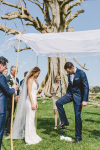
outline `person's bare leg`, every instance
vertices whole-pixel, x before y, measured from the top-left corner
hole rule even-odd
[[[60,117],[59,116],[59,126],[61,123]]]
[[[57,109],[54,109],[54,115],[55,121],[55,125],[54,129],[58,128],[56,127],[57,125],[57,111],[58,113]]]

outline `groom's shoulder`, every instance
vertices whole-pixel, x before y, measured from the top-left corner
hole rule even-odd
[[[81,74],[82,73],[86,73],[82,70],[77,68],[77,72]]]
[[[5,77],[1,72],[0,75],[0,80],[3,81],[1,80],[6,78]]]

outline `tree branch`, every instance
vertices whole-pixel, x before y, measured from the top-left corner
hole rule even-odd
[[[4,0],[0,0],[1,1],[2,1],[2,4],[5,4],[12,7],[15,7],[22,10],[22,13],[21,11],[9,13],[7,13],[1,17],[3,18],[1,19],[8,19],[9,20],[17,18],[23,19],[33,22],[31,21],[35,22],[36,21],[37,22],[30,14],[28,10],[28,9],[23,7],[21,1],[20,2],[21,6],[20,7],[16,5],[3,1]]]
[[[70,22],[81,13],[85,12],[83,11],[85,10],[80,10],[76,12],[68,18],[65,24],[66,24],[65,27],[66,28],[67,28]]]
[[[44,18],[45,16],[45,21],[46,21],[49,26],[51,22],[51,21],[49,13],[49,7],[47,3],[43,4],[45,5],[45,14]]]
[[[31,22],[25,24],[27,25],[31,25],[35,27],[35,28],[41,32],[45,33],[46,31],[43,30],[48,28],[47,27],[46,25],[41,23],[38,18],[36,21],[33,17],[32,17],[27,9],[28,8],[23,8],[23,14],[21,11],[9,13],[7,13],[0,18],[4,19],[8,19],[9,20],[17,18],[27,20],[25,21],[29,21]]]
[[[29,23],[25,23],[25,25],[29,25],[34,26],[33,23],[34,22],[27,22]]]
[[[22,9],[21,6],[15,5],[11,3],[5,2],[7,1],[0,0],[1,4],[3,4],[13,7],[20,9]]]
[[[68,5],[67,11],[71,10],[74,6],[80,5],[83,1],[84,1],[86,0],[79,0],[77,1],[72,3]]]
[[[36,18],[37,20],[41,29],[43,28],[43,26],[41,22],[37,16]]]
[[[75,0],[66,0],[60,5],[60,9],[61,9],[70,2]]]
[[[44,4],[38,0],[35,0],[41,4]]]
[[[1,18],[4,19],[8,19],[9,20],[14,19],[19,17],[20,13],[21,12],[14,12],[10,13],[5,13],[5,15],[2,15]]]
[[[72,59],[80,66],[84,69],[88,71],[90,69],[88,69],[83,66],[74,58]]]
[[[35,27],[35,29],[36,29],[42,33],[47,33],[48,31],[46,30],[48,30],[46,25],[41,23],[39,19],[38,18],[37,16],[37,20],[38,20],[36,25],[36,22],[31,22],[24,24],[26,25],[30,25]],[[38,27],[37,25],[38,23]]]
[[[23,51],[24,50],[31,49],[31,48],[26,46],[26,47],[19,50],[19,52]],[[18,52],[18,48],[17,50],[14,46],[15,52]]]
[[[71,11],[71,10],[66,13],[68,14],[65,14],[65,18],[67,18]]]
[[[14,35],[19,34],[19,31],[8,27],[4,25],[3,26],[0,22],[0,30],[6,32],[8,34],[13,34]]]
[[[26,20],[34,23],[37,24],[38,27],[38,22],[31,16],[27,9],[28,8],[24,8],[24,13],[22,14],[23,13],[19,11],[17,12],[7,13],[4,15],[0,17],[3,19],[8,19],[9,20],[17,18],[24,19]]]
[[[25,6],[26,9],[26,4],[25,0],[21,0],[24,2]]]

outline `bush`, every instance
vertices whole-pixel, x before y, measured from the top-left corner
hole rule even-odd
[[[100,91],[100,87],[98,86],[93,87],[90,91],[90,92],[95,93],[99,93]]]

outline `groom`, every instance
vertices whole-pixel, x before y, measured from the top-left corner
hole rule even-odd
[[[8,97],[13,96],[11,95],[15,93],[15,89],[16,90],[19,88],[15,85],[13,85],[12,88],[9,88],[7,84],[5,76],[2,74],[4,70],[8,69],[7,68],[8,60],[2,56],[0,58],[0,150],[1,150],[1,146],[3,134],[5,126],[6,112],[7,102],[6,97],[8,96],[10,96]]]
[[[82,105],[83,107],[88,104],[87,103],[86,101],[88,101],[89,87],[87,78],[85,72],[75,67],[74,66],[71,62],[66,62],[65,66],[64,67],[65,70],[68,74],[68,82],[69,82],[66,94],[57,101],[56,102],[56,103],[58,110],[61,121],[61,124],[56,127],[61,127],[68,126],[69,124],[69,123],[65,114],[65,112],[63,106],[65,104],[71,102],[73,102],[74,106],[75,118],[75,128],[76,132],[75,134],[76,138],[74,142],[72,143],[76,143],[81,141],[82,139],[82,124],[81,115]]]

